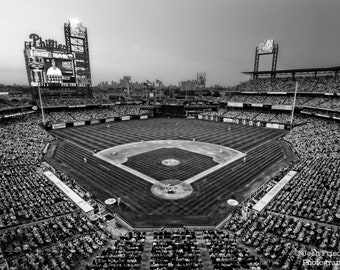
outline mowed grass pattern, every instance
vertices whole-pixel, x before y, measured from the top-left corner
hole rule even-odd
[[[283,154],[277,137],[286,133],[281,130],[270,129],[199,120],[158,118],[146,120],[135,120],[110,123],[109,127],[105,124],[63,129],[51,131],[52,134],[57,135],[62,139],[57,148],[54,158],[57,162],[62,163],[68,168],[68,172],[78,180],[85,188],[102,201],[111,197],[120,197],[124,203],[121,207],[113,206],[113,210],[129,221],[133,225],[139,227],[151,226],[190,225],[214,225],[234,209],[224,203],[230,198],[240,200],[244,199],[244,195],[248,190],[248,184],[259,174],[282,158]],[[238,160],[200,179],[192,184],[194,191],[190,197],[176,201],[169,201],[153,196],[150,190],[152,185],[142,179],[93,156],[94,149],[99,151],[111,147],[127,143],[150,140],[173,139],[194,140],[226,146],[247,153],[247,161]],[[85,156],[88,161],[85,165],[83,160]]]
[[[173,147],[174,148],[163,148],[140,154],[135,156],[129,157],[127,162],[123,163],[124,165],[141,172],[159,181],[170,179],[177,179],[183,181],[208,169],[219,164],[213,160],[213,158],[208,156]],[[162,161],[166,159],[174,159],[180,162],[177,166],[166,166],[162,164]]]

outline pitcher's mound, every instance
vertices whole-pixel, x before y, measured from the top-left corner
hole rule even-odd
[[[161,163],[166,166],[176,166],[180,164],[180,161],[175,159],[164,159],[166,160],[162,160]]]
[[[154,184],[151,188],[151,192],[156,196],[164,199],[173,200],[181,199],[189,196],[193,191],[193,189],[191,185],[185,182],[175,179],[167,179],[169,180],[164,180]]]

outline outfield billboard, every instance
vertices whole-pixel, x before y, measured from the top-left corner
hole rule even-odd
[[[31,86],[48,86],[52,85],[67,86],[75,86],[74,54],[68,53],[65,45],[59,44],[57,41],[50,39],[43,40],[38,34],[29,34],[30,41],[25,42],[25,46],[24,53],[28,78],[29,84]]]
[[[44,49],[26,49],[25,53],[27,61],[28,78],[30,86],[48,86],[52,84],[58,84],[62,85],[69,84],[69,86],[75,86],[75,74],[73,62],[73,55],[61,52],[56,52]]]

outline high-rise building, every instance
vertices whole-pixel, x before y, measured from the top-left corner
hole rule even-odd
[[[186,81],[183,81],[180,83],[181,91],[193,91],[191,90],[195,91],[196,90],[197,82],[196,80],[190,80]]]

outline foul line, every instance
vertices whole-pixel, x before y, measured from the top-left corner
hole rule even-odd
[[[94,154],[94,156],[107,162],[141,178],[152,184],[160,183],[161,182],[141,172],[124,165],[123,164],[129,157],[155,150],[161,148],[176,147],[185,150],[207,156],[212,157],[215,162],[220,163],[208,169],[185,180],[186,184],[191,184],[205,176],[247,155],[234,149],[214,144],[194,141],[174,140],[156,140],[154,141],[145,141],[121,145],[106,149]],[[107,153],[115,153],[112,157]]]

